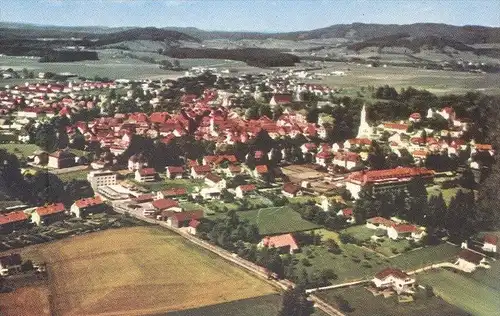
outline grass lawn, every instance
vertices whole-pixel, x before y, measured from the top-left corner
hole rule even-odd
[[[443,198],[448,206],[452,198],[456,195],[459,190],[462,190],[462,188],[458,187],[446,189],[441,189],[435,186],[431,187],[427,187],[427,191],[429,199],[432,196],[437,196],[441,193],[443,196]]]
[[[340,246],[341,244],[339,237],[339,233],[325,229],[326,228],[322,228],[314,230],[315,233],[318,234],[322,235],[322,241],[327,241],[325,240],[331,239],[335,240]]]
[[[79,170],[77,171],[60,174],[56,175],[63,181],[66,182],[70,181],[74,179],[79,180],[85,180],[87,179],[87,175],[89,172],[89,170]]]
[[[447,243],[443,243],[435,246],[429,246],[419,249],[412,250],[400,255],[390,259],[391,262],[394,266],[404,270],[413,270],[436,263],[454,260],[461,248]]]
[[[273,204],[269,199],[259,196],[254,197],[246,198],[247,202],[249,203],[249,207],[252,208],[256,208],[271,207],[274,205]]]
[[[186,188],[190,194],[193,192],[195,187],[199,187],[199,188],[203,187],[203,180],[191,179],[170,179],[156,182],[144,183],[134,182],[134,183],[147,189],[151,191],[160,191],[165,190],[171,188]]]
[[[136,227],[104,231],[25,248],[21,250],[22,256],[37,261],[46,261],[48,265],[50,295],[52,299],[52,315],[149,315],[194,308],[277,293],[275,289],[265,282],[254,277],[242,269],[227,262],[221,258],[186,241],[182,237],[157,227]]]
[[[304,196],[291,197],[287,198],[289,202],[289,203],[296,204],[304,204],[310,201],[315,201],[313,202],[318,203],[319,201],[319,197],[307,195],[302,195]]]
[[[285,206],[281,207],[272,207],[246,211],[237,212],[240,218],[249,220],[251,223],[255,223],[258,227],[261,235],[286,233],[291,232],[305,231],[319,228],[320,226],[305,220],[295,211]]]
[[[214,209],[217,208],[220,210],[221,210],[225,207],[227,207],[228,210],[238,210],[239,206],[238,204],[234,203],[226,203],[221,201],[215,200],[213,200],[207,203],[206,202],[206,207],[210,209]]]
[[[428,272],[417,275],[417,280],[423,284],[429,284],[434,288],[434,292],[448,302],[474,315],[498,315],[500,308],[500,291],[496,290],[468,277],[464,275],[443,269],[440,269],[436,271]]]
[[[413,302],[403,303],[398,303],[396,295],[386,298],[379,296],[376,297],[362,286],[355,286],[353,287],[343,288],[318,292],[317,295],[325,300],[335,306],[336,304],[335,296],[339,295],[348,301],[353,311],[346,313],[346,315],[353,316],[375,315],[396,316],[402,315],[415,316],[439,316],[443,315],[456,316],[467,315],[467,313],[437,297],[433,297],[427,298],[420,294]]]
[[[4,149],[10,153],[12,153],[19,157],[25,157],[33,155],[34,152],[41,149],[36,145],[34,144],[0,144],[0,149]]]
[[[500,261],[495,261],[489,260],[490,269],[478,269],[472,273],[465,275],[468,277],[478,282],[495,290],[500,292]]]
[[[196,203],[185,201],[179,203],[181,207],[188,211],[191,210],[205,210],[205,207],[197,203]]]
[[[362,241],[369,239],[370,239],[370,237],[374,235],[376,230],[370,229],[368,228],[364,225],[356,225],[347,228],[341,231],[342,233],[346,233],[351,235],[355,238]]]

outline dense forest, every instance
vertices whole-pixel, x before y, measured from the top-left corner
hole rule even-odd
[[[182,59],[187,58],[227,59],[241,61],[242,61],[251,66],[262,67],[272,67],[293,66],[301,60],[298,56],[267,49],[255,48],[233,49],[226,50],[218,49],[204,49],[182,48],[172,48],[165,51],[164,54],[170,57]]]

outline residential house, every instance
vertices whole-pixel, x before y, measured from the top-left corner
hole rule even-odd
[[[410,276],[406,273],[399,269],[389,267],[377,273],[372,280],[373,283],[377,288],[382,289],[391,288],[397,292],[398,294],[412,292],[412,288],[415,283],[415,279]]]
[[[220,198],[221,193],[221,189],[220,189],[217,187],[210,187],[208,188],[202,188],[199,193],[200,196],[204,199],[210,200],[212,199],[216,199]]]
[[[224,170],[224,171],[228,177],[234,177],[234,176],[242,174],[242,169],[240,166],[236,165],[229,165],[229,167],[225,169]]]
[[[283,187],[281,192],[284,196],[289,198],[298,196],[302,195],[302,191],[300,186],[294,184],[294,183],[288,182],[290,183],[285,183]]]
[[[188,193],[186,188],[173,188],[157,192],[157,199],[173,198],[182,199],[187,197]]]
[[[61,150],[51,153],[48,157],[48,162],[47,166],[51,168],[55,168],[57,169],[62,168],[66,168],[71,167],[75,165],[75,158],[76,156],[74,154],[67,151]]]
[[[193,234],[191,235],[196,235],[198,226],[202,223],[200,221],[196,219],[192,219],[189,223],[188,228],[188,233]]]
[[[29,221],[28,220],[28,216],[22,211],[14,211],[16,212],[12,212],[4,214],[0,214],[0,233],[9,233],[13,231],[23,227],[27,225]]]
[[[482,250],[488,252],[497,252],[498,236],[490,234],[486,234],[484,237],[484,243],[482,247]]]
[[[331,151],[323,149],[323,150],[316,154],[316,164],[320,165],[325,167],[331,162],[333,154],[332,155]]]
[[[476,268],[481,266],[483,267],[487,266],[485,257],[481,254],[467,249],[462,249],[458,255],[458,259],[455,263],[458,267],[460,269],[466,272],[472,272],[476,270]]]
[[[204,179],[207,174],[211,173],[211,166],[209,165],[203,165],[199,166],[192,166],[191,169],[191,177],[195,179]]]
[[[281,253],[288,253],[292,254],[296,252],[300,249],[293,235],[289,233],[290,234],[286,234],[274,236],[268,236],[264,237],[258,245],[259,248],[265,247],[274,248],[278,249]]]
[[[167,219],[167,225],[177,228],[188,226],[191,221],[194,220],[198,220],[203,218],[205,213],[201,210],[197,210],[193,211],[175,212],[171,214],[170,213]]]
[[[397,224],[393,221],[382,217],[372,217],[374,218],[367,219],[366,222],[366,227],[372,229],[382,229],[387,230]]]
[[[356,223],[355,222],[355,220],[352,208],[345,208],[343,209],[342,209],[337,212],[337,216],[341,216],[345,218],[346,218],[347,223],[352,224]]]
[[[182,179],[183,177],[184,172],[184,168],[181,166],[168,166],[166,169],[166,175],[168,179]]]
[[[336,154],[335,155],[332,162],[332,163],[337,166],[350,170],[357,166],[361,159],[360,155],[356,153],[352,152],[340,152]]]
[[[235,190],[235,194],[237,198],[243,198],[246,196],[251,194],[256,191],[256,186],[253,184],[246,184],[244,185],[239,185]]]
[[[416,241],[420,240],[425,234],[425,230],[419,228],[414,225],[406,224],[397,224],[390,227],[387,229],[387,233],[388,237],[394,240],[405,238],[408,239],[412,239]]]
[[[168,198],[164,198],[162,199],[158,199],[153,201],[152,204],[156,212],[156,213],[160,213],[164,211],[181,212],[182,212],[182,209],[177,201]]]
[[[265,165],[259,165],[257,166],[256,166],[253,173],[255,178],[262,178],[266,175],[267,175],[269,171],[268,172],[268,167]]]
[[[153,168],[144,168],[135,171],[135,180],[138,182],[151,182],[155,181],[157,177],[157,173],[155,169]]]
[[[7,276],[13,274],[18,273],[22,271],[22,260],[20,254],[16,253],[13,253],[8,255],[0,256],[0,276]]]
[[[102,212],[106,209],[105,207],[106,205],[99,196],[92,198],[86,198],[75,201],[70,208],[70,213],[75,215],[76,217],[80,218],[85,216],[91,214]]]
[[[210,187],[214,187],[219,189],[221,190],[226,188],[226,180],[223,179],[219,176],[210,173],[206,175],[205,180],[205,184]]]
[[[45,206],[42,206],[35,209],[31,216],[31,221],[37,225],[47,225],[64,219],[65,215],[65,206],[61,203],[57,203],[49,205]]]

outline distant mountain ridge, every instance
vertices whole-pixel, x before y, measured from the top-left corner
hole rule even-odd
[[[127,27],[106,27],[102,26],[88,27],[74,27],[52,26],[0,22],[0,26],[3,30],[0,34],[17,29],[33,33],[38,32],[42,34],[58,33],[63,34],[74,34],[89,33],[94,35],[114,33],[133,29],[137,30],[146,29],[157,29],[178,32],[199,40],[222,39],[230,39],[234,40],[245,39],[263,39],[272,38],[277,39],[300,40],[335,38],[342,38],[359,41],[399,34],[407,34],[412,37],[423,37],[432,36],[446,38],[467,44],[494,43],[500,43],[500,27],[492,27],[468,25],[460,26],[436,23],[418,23],[401,25],[393,24],[368,24],[364,23],[338,24],[312,30],[289,32],[274,32],[270,33],[260,32],[207,31],[194,27],[173,27],[151,28]]]

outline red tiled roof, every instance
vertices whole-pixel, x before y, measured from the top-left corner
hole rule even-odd
[[[153,168],[144,168],[139,170],[139,174],[142,176],[147,176],[156,175],[156,170]]]
[[[179,205],[180,204],[176,201],[171,199],[159,199],[153,201],[152,204],[155,208],[161,210],[165,210],[174,207],[178,207]]]
[[[368,221],[366,222],[374,224],[380,224],[389,227],[393,226],[396,223],[391,220],[381,217],[374,217],[366,220]]]
[[[234,173],[240,173],[241,171],[241,167],[239,166],[231,165],[228,167],[231,172]]]
[[[175,212],[170,216],[174,218],[179,222],[190,220],[197,220],[203,218],[204,214],[205,213],[201,210],[197,210],[195,211]]]
[[[284,191],[291,194],[295,194],[299,192],[300,191],[300,187],[292,183],[285,183],[283,187],[283,191]]]
[[[166,190],[162,191],[162,194],[167,197],[173,196],[172,197],[176,196],[185,195],[187,194],[187,189],[185,188],[173,188]]]
[[[27,215],[22,211],[17,211],[15,212],[11,212],[6,214],[0,215],[0,225],[24,221],[27,220]]]
[[[410,116],[410,118],[416,119],[420,119],[421,118],[421,114],[416,112],[417,113],[412,113]]]
[[[292,235],[293,234],[282,234],[284,235],[272,236],[267,236],[262,240],[262,244],[265,246],[269,247],[280,248],[289,246],[291,250],[296,250],[300,249],[296,241]]]
[[[396,268],[394,268],[389,267],[377,273],[375,276],[377,279],[382,280],[392,275],[394,277],[400,279],[405,279],[409,277],[410,276],[401,270]]]
[[[348,178],[355,181],[360,182],[362,184],[382,182],[389,181],[396,181],[408,178],[411,178],[419,176],[426,177],[430,177],[434,176],[434,172],[425,168],[399,167],[399,168],[380,170],[376,170],[362,171],[351,173]]]
[[[58,204],[53,204],[45,206],[39,207],[36,209],[36,213],[41,216],[45,216],[54,214],[62,212],[66,211],[65,210],[65,208],[63,204],[61,203],[56,203]]]
[[[133,199],[134,201],[138,203],[142,203],[146,202],[151,201],[155,198],[154,197],[152,194],[142,194]]]
[[[99,196],[94,197],[96,198],[86,198],[75,201],[75,205],[79,208],[84,208],[92,206],[99,205],[103,204],[103,202]]]
[[[370,139],[366,138],[352,138],[354,139],[350,139],[347,141],[351,144],[362,145],[371,145],[372,141]]]
[[[256,186],[253,184],[246,184],[244,185],[240,185],[239,187],[242,192],[247,192],[252,191],[256,189]]]
[[[409,126],[408,124],[392,123],[384,123],[384,128],[394,129],[398,130],[402,130],[406,131],[407,130]]]
[[[492,145],[490,144],[475,144],[475,146],[474,146],[476,150],[483,151],[488,151],[493,149]]]
[[[170,174],[182,174],[184,172],[184,168],[181,166],[168,166],[167,169]]]
[[[487,243],[495,245],[497,245],[498,241],[498,236],[490,234],[486,234],[484,237],[484,242]]]
[[[346,208],[342,210],[342,213],[344,217],[352,217],[353,215],[353,209],[351,208]]]
[[[399,233],[410,233],[419,231],[417,227],[413,225],[407,224],[398,224],[393,226],[393,228]]]
[[[193,228],[197,228],[201,223],[201,222],[195,219],[193,219],[189,222],[189,226]]]
[[[266,165],[259,165],[255,167],[255,169],[259,174],[263,174],[268,172],[268,169]]]
[[[192,167],[194,171],[198,174],[208,173],[211,172],[211,167],[208,165],[203,165],[201,166],[194,166]]]
[[[473,252],[467,249],[462,249],[458,255],[458,257],[468,262],[476,264],[476,265],[480,263],[480,261],[484,258],[483,255],[479,254],[480,253]]]
[[[222,178],[218,176],[211,173],[210,173],[206,175],[205,179],[207,179],[211,181],[212,182],[217,183],[221,181],[222,179]]]

